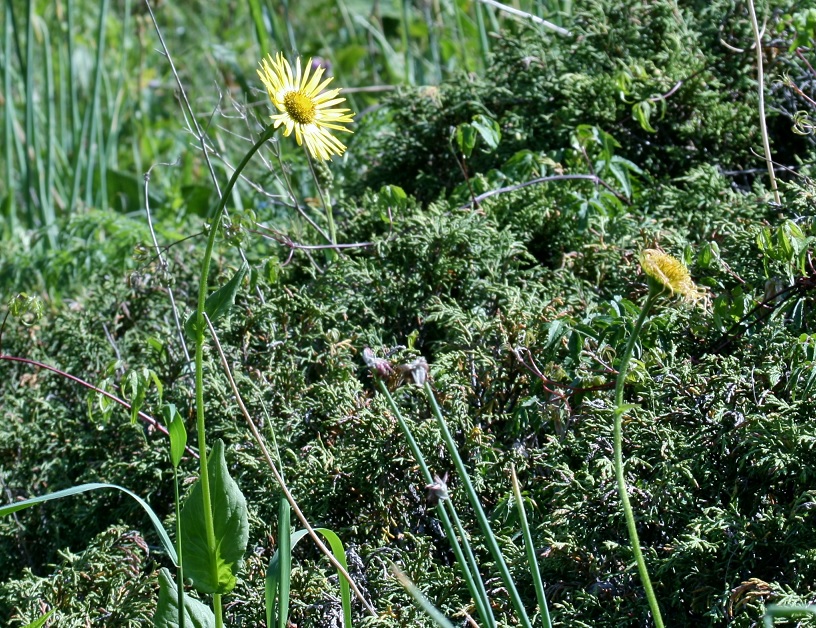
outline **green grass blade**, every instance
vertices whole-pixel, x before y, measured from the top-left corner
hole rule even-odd
[[[118,167],[118,153],[117,149],[120,138],[121,125],[120,121],[124,103],[130,104],[128,100],[131,91],[126,82],[131,73],[128,52],[131,35],[131,0],[125,0],[122,12],[123,16],[122,21],[120,49],[121,53],[120,63],[118,71],[118,79],[109,104],[110,116],[110,121],[107,131],[107,136],[103,138],[103,155],[102,159],[106,168],[110,165],[113,169]],[[105,202],[103,206],[107,208],[107,190],[105,190]],[[100,184],[107,185],[107,178]]]
[[[67,89],[67,93],[69,101],[69,117],[71,142],[70,147],[74,150],[78,150],[80,139],[79,135],[81,132],[79,107],[77,99],[77,93],[74,69],[74,53],[73,0],[66,0],[67,34],[67,78],[68,82]]]
[[[292,559],[291,552],[292,547],[290,503],[282,496],[279,503],[278,522],[278,538],[279,572],[278,597],[280,610],[277,622],[278,628],[286,628],[288,624],[288,619],[290,592],[291,564]]]
[[[418,606],[433,620],[435,624],[441,628],[454,628],[453,624],[437,609],[429,601],[407,576],[400,571],[396,566],[392,564],[391,569],[394,574]]]
[[[446,533],[466,584],[484,624],[488,626],[495,625],[495,621],[485,587],[469,542],[456,512],[453,502],[449,499],[444,501],[442,507],[437,507],[437,511]],[[407,423],[402,416],[393,398],[382,380],[377,378],[377,387],[386,399],[398,422],[400,428],[407,441],[417,463],[427,484],[431,484],[433,480],[422,453]],[[451,516],[460,532],[461,546],[451,524]],[[465,548],[463,552],[461,545]]]
[[[511,476],[512,486],[525,545],[526,554],[538,602],[543,624],[547,628],[551,628],[552,624],[549,612],[544,589],[537,561],[532,537],[525,511],[520,488],[514,466],[511,466]]]
[[[53,189],[56,164],[55,142],[56,124],[56,98],[54,84],[54,76],[52,48],[48,29],[44,21],[41,24],[43,40],[43,55],[45,59],[45,85],[46,97],[45,164],[41,169],[45,174],[44,180],[41,181],[40,203],[42,208],[43,222],[48,226],[49,232],[54,231],[50,239],[56,242],[56,217],[53,202]]]
[[[334,556],[344,569],[348,572],[348,566],[344,547],[342,542],[338,535],[331,530],[326,528],[316,528],[316,531],[320,533],[328,542]],[[344,615],[344,624],[345,628],[351,628],[352,624],[351,613],[351,594],[349,582],[344,578],[340,577],[339,581],[341,597],[341,602]]]
[[[502,553],[480,501],[476,493],[449,429],[436,400],[429,381],[425,381],[424,389],[433,413],[436,418],[447,449],[455,465],[477,519],[487,547],[494,559],[504,585],[508,592],[512,604],[517,614],[518,619],[525,628],[533,628]]]
[[[401,33],[404,59],[405,73],[405,79],[409,85],[415,85],[415,76],[413,60],[411,56],[409,39],[410,27],[410,0],[402,0],[401,5],[401,12],[402,24]]]
[[[148,504],[136,494],[125,488],[117,485],[105,483],[88,483],[66,489],[0,507],[0,518],[41,503],[74,495],[93,490],[112,488],[124,492],[138,502],[148,515],[155,528],[163,547],[176,566],[178,561],[176,551],[159,518]]]
[[[265,594],[267,627],[272,628],[277,605],[275,600],[279,582],[283,577],[281,554],[284,545],[279,538],[279,547],[273,555],[267,569],[265,583]],[[329,545],[335,558],[347,572],[348,567],[343,544],[338,535],[328,528],[315,528],[314,530],[325,538]],[[351,600],[350,587],[345,578],[339,577],[345,628],[351,628]],[[291,542],[288,551],[291,555],[291,550],[309,533],[305,530],[300,530],[290,535]],[[286,615],[282,610],[280,616],[286,626]],[[291,560],[285,574],[287,578],[291,567]]]
[[[50,611],[33,622],[30,623],[23,628],[42,628],[57,609],[54,608]]]
[[[283,20],[286,27],[289,42],[289,47],[292,52],[294,52],[298,50],[297,42],[294,31],[293,23],[290,17],[290,9],[288,0],[280,0],[283,7]]]
[[[253,22],[256,39],[262,55],[270,54],[269,39],[263,18],[263,11],[259,0],[248,0],[251,15]]]
[[[34,93],[34,70],[36,63],[34,56],[34,41],[33,24],[35,16],[35,0],[27,0],[26,55],[24,78],[25,106],[24,120],[25,130],[25,143],[24,194],[26,210],[26,219],[27,227],[34,228],[36,224],[34,201],[31,194],[33,188],[35,175],[36,135],[35,109],[36,101]]]
[[[98,160],[98,172],[100,185],[104,185],[106,177],[106,167],[104,161],[98,153],[104,145],[100,143],[99,132],[100,97],[102,86],[102,72],[104,65],[105,37],[109,0],[101,0],[97,26],[96,53],[93,75],[93,84],[90,109],[91,113],[90,117],[85,119],[90,123],[87,135],[88,141],[86,172],[86,178],[85,201],[88,206],[94,206],[94,199],[93,172]]]
[[[14,104],[12,88],[12,65],[11,61],[13,32],[13,18],[10,3],[6,1],[4,8],[3,80],[5,100],[4,98],[5,168],[6,191],[7,195],[4,211],[5,219],[4,234],[8,236],[14,233],[17,216],[16,211],[14,177],[14,162],[12,148],[14,135]]]
[[[487,34],[487,30],[484,17],[484,11],[486,10],[478,0],[474,0],[473,5],[473,9],[476,15],[476,20],[481,56],[481,67],[484,68],[488,67],[490,48]]]

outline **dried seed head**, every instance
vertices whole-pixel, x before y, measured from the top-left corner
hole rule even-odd
[[[703,288],[699,288],[693,281],[686,266],[680,261],[667,253],[654,249],[644,249],[641,253],[639,259],[643,271],[664,290],[668,290],[672,295],[679,294],[688,302],[693,303],[705,298],[706,292]]]
[[[448,479],[448,474],[446,473],[441,478],[434,473],[433,482],[425,487],[428,492],[427,502],[429,506],[435,506],[441,502],[449,498],[448,490],[446,483]]]

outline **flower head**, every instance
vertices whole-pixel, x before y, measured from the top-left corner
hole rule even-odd
[[[441,478],[435,474],[433,476],[433,482],[425,487],[428,492],[427,502],[432,507],[437,505],[444,500],[449,499],[449,495],[447,487],[448,474],[446,472]]]
[[[284,136],[289,136],[294,132],[298,145],[305,143],[310,154],[316,159],[329,160],[334,155],[342,155],[346,148],[329,130],[352,132],[342,124],[351,122],[354,115],[349,109],[336,107],[346,99],[337,97],[341,89],[324,90],[331,81],[331,77],[321,82],[325,69],[319,65],[312,71],[311,58],[303,72],[300,59],[297,59],[294,74],[291,65],[279,52],[274,58],[270,55],[261,61],[258,74],[268,93],[270,99],[280,113],[272,116],[275,128],[284,125]]]
[[[672,294],[679,294],[688,302],[695,303],[699,300],[705,298],[706,293],[704,289],[697,287],[691,278],[688,269],[682,262],[670,255],[655,249],[644,249],[641,253],[639,259],[643,271],[663,289],[668,291]]]

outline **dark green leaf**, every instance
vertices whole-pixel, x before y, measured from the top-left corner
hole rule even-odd
[[[178,467],[185,450],[187,439],[187,435],[183,419],[178,413],[175,404],[166,404],[161,410],[167,426],[170,440],[170,445],[171,461],[174,467]]]
[[[481,114],[477,114],[473,119],[471,125],[478,133],[490,149],[484,152],[490,152],[496,149],[501,139],[501,131],[498,123],[493,119]]]
[[[205,302],[204,311],[211,322],[215,322],[219,318],[227,313],[234,303],[235,297],[248,270],[248,266],[245,262],[226,284],[208,296]],[[197,312],[194,312],[185,323],[185,331],[191,336],[195,336],[196,332],[197,318]]]
[[[159,577],[160,590],[157,608],[153,620],[155,628],[176,628],[180,627],[179,618],[178,589],[169,571],[164,567],[160,572]],[[184,607],[184,628],[214,628],[215,620],[212,610],[200,601],[185,594],[183,603]]]
[[[240,569],[248,541],[248,519],[246,501],[236,483],[229,475],[224,456],[224,446],[222,440],[216,440],[209,457],[208,471],[214,522],[215,545],[211,547],[207,539],[205,524],[203,497],[200,478],[195,484],[184,504],[181,514],[181,522],[184,535],[182,539],[185,576],[191,578],[197,590],[204,593],[228,593],[235,586],[236,576]]]

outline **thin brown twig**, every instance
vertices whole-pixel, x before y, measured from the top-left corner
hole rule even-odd
[[[472,202],[478,203],[493,196],[505,193],[516,191],[530,186],[553,181],[578,180],[585,180],[603,186],[623,202],[628,203],[628,199],[622,196],[608,184],[595,174],[576,174],[574,175],[555,175],[542,177],[521,183],[491,190],[475,197]],[[470,205],[464,205],[459,209],[467,209]]]
[[[325,555],[341,576],[348,582],[350,587],[369,613],[374,617],[378,616],[376,610],[365,598],[348,572],[339,562],[319,537],[302,512],[271,457],[263,438],[258,430],[247,409],[233,377],[228,363],[215,330],[206,312],[204,315],[224,372],[227,378],[237,404],[248,425],[251,433],[274,477],[295,514],[321,552]]]
[[[95,386],[84,380],[50,365],[32,359],[2,354],[0,354],[0,360],[5,361],[17,362],[44,369],[50,371],[93,391],[105,397],[129,410],[132,408],[131,404],[111,393]],[[159,422],[149,415],[142,411],[138,411],[138,417],[144,422],[153,427],[163,434],[169,437],[167,429]],[[184,448],[194,458],[198,459],[200,455],[188,446]]]

